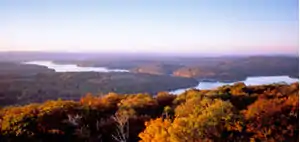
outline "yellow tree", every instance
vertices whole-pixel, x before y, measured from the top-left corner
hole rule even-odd
[[[233,107],[230,102],[226,102],[218,99],[201,98],[197,97],[197,98],[188,99],[185,103],[177,107],[175,111],[175,118],[173,122],[168,119],[164,120],[160,119],[153,120],[146,124],[146,130],[139,135],[143,142],[153,142],[156,140],[166,142],[187,142],[210,141],[218,141],[222,140],[222,133],[226,131],[227,127],[226,126],[230,124],[232,119],[234,118],[234,114]]]
[[[139,135],[140,138],[142,139],[141,142],[171,142],[170,139],[171,138],[169,132],[168,134],[168,129],[173,126],[172,125],[171,121],[168,119],[163,120],[162,118],[157,118],[159,119],[151,120],[144,125],[146,125],[146,129],[141,133]]]
[[[233,111],[233,107],[230,102],[227,102],[217,99],[212,100],[212,99],[205,98],[201,100],[197,99],[193,99],[189,100],[184,104],[178,107],[175,111],[176,117],[169,132],[172,138],[172,141],[176,142],[189,141],[196,142],[202,140],[202,141],[219,140],[221,139],[221,135],[224,130],[226,130],[226,125],[228,125],[234,115]]]

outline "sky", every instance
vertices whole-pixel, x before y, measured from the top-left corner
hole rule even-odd
[[[86,0],[0,0],[0,51],[55,51],[78,52],[135,52],[167,53],[232,54],[298,54],[298,34],[299,30],[298,13],[298,0],[104,0],[98,1]]]

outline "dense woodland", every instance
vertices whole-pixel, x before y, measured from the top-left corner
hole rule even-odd
[[[133,72],[138,73],[145,73],[159,75],[168,75],[182,77],[194,78],[198,80],[209,79],[221,81],[226,82],[231,82],[244,80],[250,76],[272,76],[287,75],[291,77],[298,78],[299,68],[299,57],[263,56],[253,56],[251,57],[236,57],[228,58],[230,57],[190,58],[162,58],[154,59],[140,58],[128,60],[121,60],[117,58],[109,59],[111,60],[93,59],[76,61],[72,60],[68,61],[55,61],[61,63],[73,63],[77,64],[81,66],[94,66],[99,67],[103,66],[111,68],[118,68],[127,69]]]
[[[13,76],[20,75],[27,76],[34,75],[40,73],[54,73],[54,70],[48,69],[47,67],[35,65],[29,65],[21,64],[17,62],[1,62],[0,60],[0,75],[3,76]]]
[[[25,141],[40,142],[64,141],[85,142],[208,142],[246,142],[250,141],[291,142],[298,141],[299,125],[299,84],[277,84],[257,86],[246,86],[242,83],[237,83],[232,86],[224,86],[214,90],[190,90],[177,96],[162,91],[168,91],[198,85],[197,80],[208,79],[224,81],[244,80],[247,76],[282,75],[288,75],[292,77],[298,77],[299,70],[298,57],[268,57],[264,56],[244,57],[237,57],[193,58],[138,55],[116,55],[45,53],[36,53],[10,52],[0,54],[0,141],[21,142]],[[23,65],[19,62],[34,60],[50,60],[60,63],[74,63],[81,66],[96,66],[121,69],[128,69],[132,73],[107,73],[85,72],[77,73],[73,72],[59,73],[45,67],[33,65]]]
[[[197,142],[208,141],[223,142],[274,141],[291,142],[298,141],[299,125],[299,84],[295,83],[290,85],[282,84],[277,84],[258,86],[246,86],[242,83],[237,83],[232,86],[224,86],[214,90],[190,90],[177,96],[169,94],[165,92],[161,92],[154,96],[147,94],[123,94],[109,93],[104,96],[100,96],[89,94],[77,101],[60,100],[37,103],[21,106],[15,106],[5,107],[0,110],[0,141],[15,141],[50,142],[54,141],[103,142],[133,142],[137,141],[144,142]]]
[[[170,74],[174,76],[187,77],[194,78],[199,80],[206,79],[212,79],[220,81],[227,81],[229,82],[245,80],[248,76],[269,76],[284,75],[288,75],[292,77],[298,78],[299,67],[297,58],[281,57],[261,57],[256,57],[232,58],[222,58],[194,59],[196,63],[190,62],[184,63],[184,62],[180,64],[176,63],[152,63],[140,66],[134,69],[135,72],[144,72],[154,74]]]
[[[191,86],[196,86],[198,83],[195,79],[166,76],[160,76],[148,74],[122,73],[107,73],[85,72],[78,72],[56,73],[52,72],[50,73],[40,73],[32,75],[30,74],[0,74],[0,106],[3,106],[19,104],[25,104],[39,102],[43,102],[47,100],[55,100],[59,99],[66,100],[78,100],[88,92],[95,94],[105,94],[110,92],[114,92],[124,94],[131,93],[144,93],[155,94],[161,91],[169,91],[181,88],[187,88]]]
[[[291,77],[298,78],[299,76],[299,56],[251,56],[229,57],[224,56],[220,57],[201,57],[201,55],[195,56],[164,55],[142,54],[143,53],[135,54],[111,54],[107,53],[103,54],[97,53],[54,53],[32,52],[2,52],[0,55],[0,61],[15,62],[41,60],[50,60],[60,64],[69,63],[75,64],[82,66],[106,67],[112,69],[126,69],[136,73],[145,73],[159,75],[167,75],[193,78],[198,80],[211,79],[221,81],[231,82],[244,80],[250,76],[272,76],[287,75]]]

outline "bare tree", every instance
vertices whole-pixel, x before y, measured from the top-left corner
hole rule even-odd
[[[79,114],[73,115],[68,114],[67,117],[68,115],[68,120],[65,122],[69,123],[74,126],[78,126],[82,117],[83,116],[77,115]]]
[[[127,142],[127,140],[129,137],[129,116],[127,115],[117,115],[117,114],[112,117],[112,118],[116,123],[116,134],[112,135],[112,136],[116,141],[121,142]]]
[[[81,116],[77,114],[78,115],[68,115],[68,118],[67,123],[71,124],[72,125],[77,127],[75,134],[80,137],[87,139],[87,142],[91,142],[96,140],[100,142],[102,142],[102,136],[103,135],[99,134],[95,137],[92,137],[91,135],[90,126],[87,124],[82,124],[81,122],[82,116]],[[99,126],[101,125],[102,120],[98,120],[96,123],[97,132],[99,130]]]

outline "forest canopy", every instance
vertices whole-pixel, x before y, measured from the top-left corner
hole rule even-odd
[[[161,92],[154,96],[142,93],[136,94],[125,94],[109,93],[103,96],[88,94],[77,101],[59,100],[20,106],[15,106],[5,107],[0,110],[0,141],[62,141],[121,142],[133,142],[137,141],[144,142],[179,142],[222,141],[226,142],[241,141],[298,141],[299,123],[299,102],[298,98],[299,94],[299,82],[290,85],[282,84],[278,84],[255,86],[247,86],[242,83],[238,83],[232,86],[224,86],[214,90],[190,90],[177,96],[172,95],[166,92]]]

